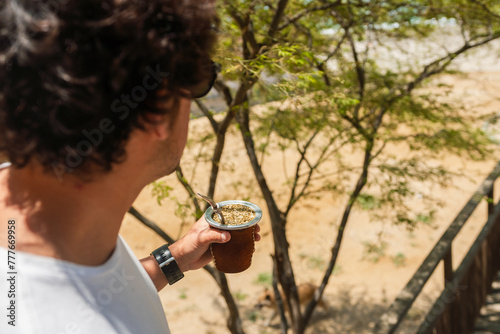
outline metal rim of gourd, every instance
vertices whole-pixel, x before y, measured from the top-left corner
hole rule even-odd
[[[221,208],[227,205],[234,205],[238,204],[246,206],[252,209],[255,213],[255,217],[249,222],[243,224],[237,225],[221,224],[215,221],[212,217],[214,211],[210,205],[205,212],[204,216],[206,221],[213,227],[218,229],[227,230],[240,230],[248,228],[253,226],[257,224],[262,218],[262,209],[255,204],[250,202],[238,200],[229,200],[227,201],[218,202],[218,204]]]

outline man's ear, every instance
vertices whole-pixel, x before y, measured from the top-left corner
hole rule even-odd
[[[179,103],[179,99],[175,97],[171,97],[157,104],[156,107],[165,110],[161,113],[147,112],[142,115],[142,120],[145,131],[149,132],[157,138],[157,139],[162,140],[168,139],[171,135],[174,127],[176,123],[177,118],[180,112]]]
[[[142,120],[145,131],[153,135],[156,139],[161,140],[165,140],[169,138],[172,132],[173,127],[175,122],[176,112],[174,111],[170,111],[163,114],[148,113],[144,115]]]

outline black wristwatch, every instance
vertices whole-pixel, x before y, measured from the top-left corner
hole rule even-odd
[[[152,252],[151,255],[153,255],[158,263],[162,271],[167,279],[169,284],[171,285],[178,281],[184,277],[184,275],[181,271],[175,259],[170,252],[167,243]]]

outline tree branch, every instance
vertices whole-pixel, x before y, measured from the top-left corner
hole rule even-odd
[[[326,86],[331,86],[330,78],[328,76],[326,72],[326,67],[327,63],[340,49],[343,43],[347,36],[347,30],[344,30],[344,33],[339,41],[338,41],[336,46],[333,51],[329,53],[323,61],[319,61],[316,57],[314,58],[316,62],[316,66],[323,74],[323,79],[325,82]]]
[[[291,209],[298,199],[295,196],[296,189],[300,178],[300,168],[304,160],[308,164],[311,171],[311,167],[309,163],[306,158],[307,151],[310,146],[315,138],[319,133],[320,129],[317,129],[309,139],[307,143],[305,144],[303,149],[301,149],[299,144],[297,140],[294,140],[296,144],[298,153],[300,153],[301,157],[298,163],[297,163],[295,175],[288,203],[287,208],[284,213],[285,217],[287,217]]]
[[[370,135],[361,125],[358,120],[352,118],[346,114],[341,116],[343,117],[342,118],[348,121],[358,132],[361,135],[366,139],[368,140],[370,139]]]
[[[218,131],[219,125],[215,119],[214,119],[212,114],[208,108],[198,99],[194,99],[194,100],[196,104],[209,121],[213,129],[213,131],[217,133]]]
[[[268,31],[267,38],[271,40],[273,39],[279,27],[279,23],[280,23],[282,19],[289,0],[279,0],[279,2],[276,9],[272,20]],[[269,44],[270,42],[266,43],[264,44]]]
[[[196,194],[184,176],[180,164],[176,169],[176,175],[178,180],[182,185],[187,192],[191,199],[195,207],[195,212],[197,220],[198,219],[203,215],[203,211],[202,211],[197,198]]]
[[[462,47],[451,53],[426,65],[421,73],[412,81],[407,84],[405,90],[404,95],[410,94],[422,81],[431,76],[440,73],[445,70],[450,63],[457,57],[463,53],[471,49],[481,46],[490,42],[500,37],[500,31],[490,35],[481,41],[471,44],[467,40]]]
[[[333,3],[327,4],[326,4],[319,6],[312,7],[301,11],[290,18],[287,18],[283,24],[276,29],[278,30],[282,30],[299,20],[308,14],[318,11],[323,11],[331,9],[341,4],[341,0],[338,0]]]
[[[132,206],[128,209],[128,213],[129,213],[137,219],[143,224],[154,231],[157,234],[170,244],[174,243],[176,241],[165,232],[157,225],[153,222],[144,216],[139,212]]]
[[[330,154],[327,154],[330,148],[333,144],[342,134],[338,134],[330,139],[329,143],[324,146],[321,151],[320,155],[314,164],[312,166],[306,158],[305,160],[308,165],[309,169],[306,180],[297,196],[293,198],[291,197],[286,211],[284,216],[288,216],[289,212],[293,206],[297,203],[299,199],[306,195],[306,191],[308,188],[312,179],[313,174],[326,159],[325,159]],[[296,179],[297,180],[303,176],[299,175]],[[292,193],[295,194],[295,189]]]
[[[253,57],[259,53],[261,46],[257,41],[255,37],[252,20],[250,18],[250,14],[253,10],[253,5],[249,8],[247,13],[243,15],[239,14],[233,3],[229,1],[225,1],[229,15],[233,18],[238,25],[240,29],[243,42],[242,44],[243,48],[244,59],[248,59]],[[249,52],[251,48],[252,52]]]
[[[217,139],[212,158],[212,167],[211,171],[209,184],[209,188],[207,192],[207,197],[214,198],[217,179],[220,167],[220,163],[225,143],[226,134],[229,126],[231,122],[235,117],[235,109],[231,108],[225,117],[223,121],[219,124],[219,128],[217,134],[216,132]],[[208,207],[208,203],[206,203],[204,208]]]
[[[470,1],[476,4],[482,8],[487,13],[495,18],[500,19],[500,15],[496,13],[493,12],[489,7],[477,0],[472,0]]]
[[[215,89],[220,93],[218,94],[222,94],[223,97],[227,106],[231,106],[233,102],[233,98],[231,92],[229,88],[223,80],[219,79],[217,79],[214,84]]]
[[[337,44],[333,51],[327,55],[326,59],[321,62],[321,64],[325,64],[339,51],[342,44],[346,38],[348,33],[348,29],[344,29],[344,33],[340,39],[337,43]]]
[[[346,31],[347,36],[351,49],[355,64],[356,76],[357,74],[359,91],[358,92],[359,100],[358,104],[354,107],[353,118],[358,121],[359,111],[363,103],[364,97],[365,85],[366,81],[364,69],[359,60],[358,54],[354,40],[351,34],[348,29],[350,28],[343,28],[347,30]]]

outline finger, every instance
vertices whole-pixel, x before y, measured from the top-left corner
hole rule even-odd
[[[254,233],[254,240],[256,241],[260,241],[261,239],[261,237],[259,233],[260,231],[260,227],[258,224],[255,226]]]
[[[196,262],[192,264],[193,268],[194,269],[198,269],[204,266],[212,261],[213,259],[210,249],[202,255]]]
[[[206,244],[215,243],[224,243],[229,241],[231,237],[230,233],[228,231],[224,231],[212,228],[209,228],[203,233],[201,237],[200,237],[202,242]]]

